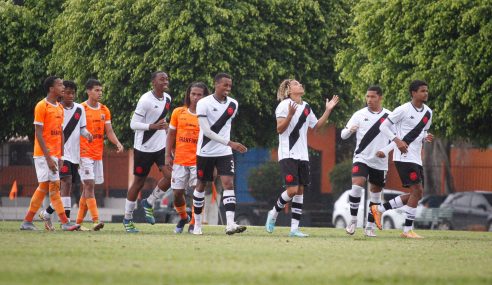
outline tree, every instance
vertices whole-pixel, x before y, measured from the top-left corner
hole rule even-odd
[[[50,71],[58,71],[81,84],[90,76],[99,78],[105,86],[105,102],[113,110],[115,130],[127,145],[131,145],[132,135],[129,125],[131,114],[140,95],[149,88],[149,77],[151,72],[160,69],[167,71],[171,78],[171,93],[174,97],[174,107],[180,105],[188,84],[198,80],[205,81],[213,90],[212,79],[217,72],[227,72],[233,76],[233,96],[240,102],[238,118],[235,122],[233,137],[249,146],[262,145],[275,145],[276,140],[274,112],[276,105],[275,96],[278,85],[283,78],[295,77],[303,82],[307,91],[306,98],[320,115],[323,99],[341,91],[338,75],[334,70],[333,62],[336,52],[342,45],[341,41],[346,27],[350,22],[349,10],[351,1],[322,1],[302,0],[298,1],[260,0],[226,1],[215,0],[179,1],[172,0],[164,1],[138,0],[134,1],[116,0],[95,1],[70,0],[51,31],[55,40],[50,65]],[[340,110],[347,110],[347,104],[341,104]]]

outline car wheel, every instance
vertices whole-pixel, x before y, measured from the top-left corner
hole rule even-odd
[[[345,221],[342,217],[341,218],[340,216],[335,219],[334,227],[337,228],[346,228],[347,225]]]
[[[390,218],[386,217],[385,219],[384,217],[383,224],[383,229],[393,229],[395,228],[393,220]]]
[[[450,230],[452,229],[451,225],[448,221],[444,221],[441,223],[439,223],[438,228],[440,230]]]

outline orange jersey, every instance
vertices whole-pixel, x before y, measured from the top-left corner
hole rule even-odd
[[[176,142],[174,163],[185,166],[192,166],[196,165],[196,153],[199,131],[199,124],[197,115],[190,113],[187,107],[179,107],[174,110],[171,117],[170,127],[176,129]]]
[[[82,136],[80,138],[80,156],[85,158],[89,158],[93,160],[102,160],[102,157],[104,145],[105,123],[110,123],[111,119],[111,115],[109,109],[104,105],[100,103],[97,109],[90,107],[86,101],[81,104],[84,108],[86,113],[86,119],[87,123],[86,127],[87,131],[93,135],[93,140],[90,144],[87,139]]]
[[[63,124],[64,114],[63,107],[57,101],[56,105],[50,103],[45,99],[38,102],[35,108],[34,120],[34,124],[43,126],[42,136],[45,144],[50,156],[54,156],[60,158],[62,154],[62,144]],[[35,139],[34,150],[33,157],[45,156],[42,150],[36,136]]]

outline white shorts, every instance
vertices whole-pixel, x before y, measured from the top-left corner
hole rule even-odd
[[[178,164],[174,164],[173,166],[171,184],[171,188],[174,189],[186,189],[189,187],[193,187],[193,189],[196,185],[197,176],[196,171],[196,166],[183,166]]]
[[[55,161],[57,167],[57,171],[54,172],[49,169],[48,164],[45,157],[41,156],[42,157],[33,157],[34,161],[37,178],[39,183],[42,182],[52,181],[56,181],[60,180],[58,168],[58,158],[54,157],[50,157]]]
[[[96,185],[97,184],[101,184],[104,182],[103,169],[103,161],[101,160],[93,160],[89,158],[81,158],[79,170],[79,174],[82,181],[87,180],[94,180]]]

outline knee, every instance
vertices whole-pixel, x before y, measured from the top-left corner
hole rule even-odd
[[[229,180],[231,181],[222,182],[223,186],[224,189],[227,190],[232,190],[234,189],[234,185],[233,180]]]

